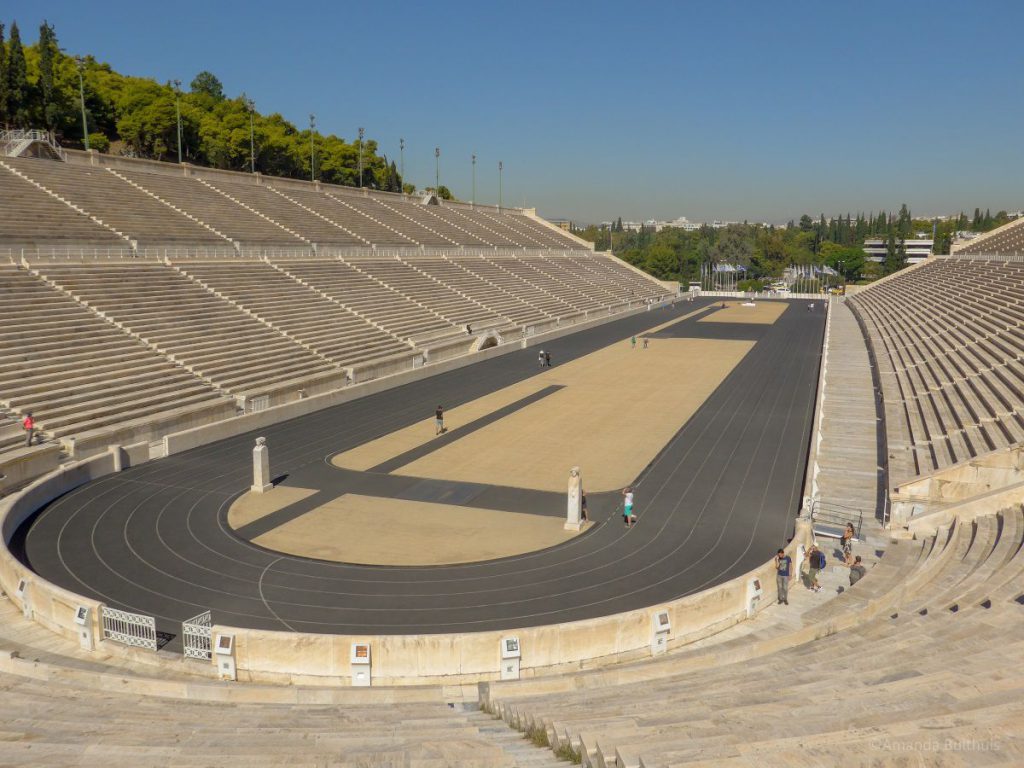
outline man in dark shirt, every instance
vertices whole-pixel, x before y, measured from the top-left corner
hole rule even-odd
[[[438,405],[435,414],[435,418],[436,430],[435,435],[442,434],[445,430],[443,420],[443,407],[440,405]]]
[[[788,584],[790,576],[792,564],[791,558],[780,548],[777,552],[775,560],[778,601],[779,604],[784,604],[788,605]]]

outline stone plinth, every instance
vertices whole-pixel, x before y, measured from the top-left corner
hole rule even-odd
[[[253,483],[250,490],[255,493],[264,493],[274,488],[271,480],[269,460],[269,450],[266,444],[266,438],[262,437],[256,439],[256,445],[253,451]]]
[[[582,529],[581,514],[582,484],[581,474],[579,467],[573,467],[570,471],[569,475],[567,499],[567,519],[564,528],[567,530],[578,531]]]

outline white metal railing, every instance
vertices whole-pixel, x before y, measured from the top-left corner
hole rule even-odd
[[[237,257],[238,253],[233,247],[209,246],[151,246],[136,249],[136,253],[140,258],[157,259],[219,258],[228,258]]]
[[[212,648],[211,644],[212,632],[212,617],[209,610],[182,622],[182,632],[184,657],[209,661],[212,657]]]
[[[512,248],[448,247],[415,248],[399,247],[327,247],[314,250],[310,248],[244,248],[237,250],[231,247],[197,246],[154,246],[135,248],[124,246],[7,246],[0,249],[0,257],[5,256],[15,261],[22,259],[127,259],[134,258],[150,260],[223,259],[258,259],[272,261],[276,259],[326,259],[371,258],[462,257],[482,255],[491,256],[518,256],[571,257],[577,255],[571,252],[556,250]]]
[[[156,651],[157,647],[155,621],[153,617],[129,612],[102,606],[101,611],[103,634],[103,639],[118,642],[128,646],[145,648]]]
[[[721,291],[707,290],[701,289],[696,295],[705,296],[731,298],[762,299],[795,299],[828,302],[830,295],[817,293],[781,293],[759,292]]]
[[[1024,262],[1024,252],[1015,252],[1011,254],[990,254],[956,253],[940,256],[937,258],[959,260],[973,260],[1003,262],[1012,262],[1017,263]]]
[[[85,258],[98,259],[115,259],[136,258],[135,252],[129,246],[121,247],[55,246],[49,247],[45,246],[17,248],[20,259],[79,259]]]
[[[17,157],[33,143],[38,142],[44,143],[48,146],[63,160],[67,159],[65,151],[59,146],[51,132],[34,129],[13,129],[0,131],[0,154],[6,156]]]
[[[270,395],[260,395],[248,398],[247,398],[245,406],[246,412],[253,413],[267,410],[270,406]]]

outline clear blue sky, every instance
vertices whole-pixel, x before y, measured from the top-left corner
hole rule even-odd
[[[662,2],[330,2],[272,3],[181,2],[156,6],[112,0],[100,4],[54,0],[43,4],[5,5],[4,16],[15,15],[25,39],[34,41],[44,13],[67,51],[92,53],[124,73],[189,82],[200,69],[215,72],[231,96],[245,90],[264,112],[278,111],[302,126],[315,111],[319,129],[351,138],[361,125],[389,156],[398,155],[398,138],[405,137],[407,178],[421,187],[433,183],[435,145],[441,147],[441,178],[461,198],[471,197],[471,153],[477,153],[477,199],[497,201],[497,160],[504,160],[504,201],[535,206],[545,215],[585,220],[690,217],[784,221],[798,215],[896,208],[904,201],[919,215],[976,207],[1024,208],[1024,4],[1023,0],[881,2],[873,0]]]

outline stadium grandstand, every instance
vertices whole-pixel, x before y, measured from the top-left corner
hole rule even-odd
[[[737,292],[681,293],[527,211],[62,150],[43,137],[0,159],[0,530],[0,686],[4,695],[0,765],[420,766],[746,766],[773,765],[1024,765],[1024,504],[1018,473],[1024,464],[1024,281],[1019,222],[843,296],[754,297]],[[781,577],[774,554],[781,547],[791,562]]]

